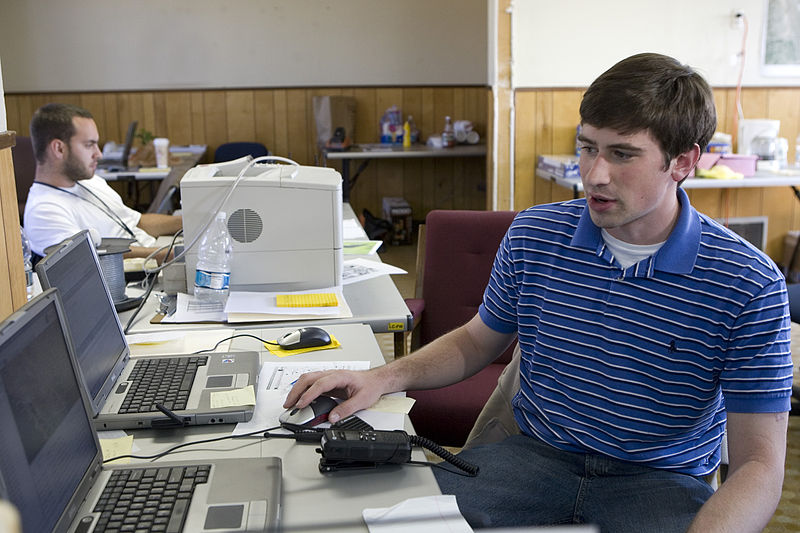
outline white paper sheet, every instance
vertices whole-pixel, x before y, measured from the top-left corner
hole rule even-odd
[[[256,404],[252,419],[248,422],[238,423],[231,434],[239,435],[255,431],[268,429],[279,425],[278,417],[284,412],[283,403],[291,387],[301,375],[308,372],[335,369],[364,370],[369,368],[369,361],[337,361],[333,362],[264,362],[260,372],[256,395]],[[359,411],[356,415],[376,429],[387,430],[402,429],[404,425],[404,414],[365,410]],[[328,427],[329,423],[324,423],[320,427]]]
[[[456,501],[456,497],[452,495],[436,495],[409,499],[389,508],[368,508],[363,510],[362,515],[371,533],[405,533],[409,531],[423,531],[427,533],[469,533],[473,531],[461,514]]]
[[[377,277],[382,275],[399,274],[407,274],[405,270],[388,264],[363,258],[355,258],[343,262],[343,270],[342,283],[344,285]]]

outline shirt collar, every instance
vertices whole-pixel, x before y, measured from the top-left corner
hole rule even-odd
[[[698,212],[691,206],[688,196],[682,187],[678,187],[677,192],[678,200],[681,207],[679,217],[666,242],[655,255],[653,267],[657,270],[679,274],[690,273],[695,264],[700,244],[701,228]],[[584,199],[584,208],[574,235],[570,243],[574,246],[593,250],[600,256],[604,248],[604,242],[601,235],[601,230],[592,221]]]

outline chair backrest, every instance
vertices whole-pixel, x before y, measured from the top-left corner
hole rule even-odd
[[[267,149],[263,144],[255,142],[232,142],[220,145],[215,151],[214,156],[214,162],[221,162],[230,161],[248,155],[255,157],[267,156],[269,153]]]
[[[18,202],[20,218],[22,217],[29,190],[35,178],[36,164],[31,139],[30,137],[18,136],[16,139],[16,144],[12,149],[12,155],[15,178],[16,191]]]
[[[425,226],[425,255],[423,271],[422,291],[425,307],[420,324],[420,342],[425,344],[465,323],[475,315],[481,303],[497,250],[516,213],[511,211],[433,210],[427,215]],[[496,362],[507,363],[510,359],[512,348]]]

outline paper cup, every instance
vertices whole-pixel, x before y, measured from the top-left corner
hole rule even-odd
[[[156,159],[156,166],[159,168],[167,168],[169,159],[169,140],[166,138],[154,138],[153,142]]]

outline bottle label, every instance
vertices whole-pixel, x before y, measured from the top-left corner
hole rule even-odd
[[[229,288],[230,280],[230,273],[222,273],[197,270],[195,280],[195,286],[217,290]]]

